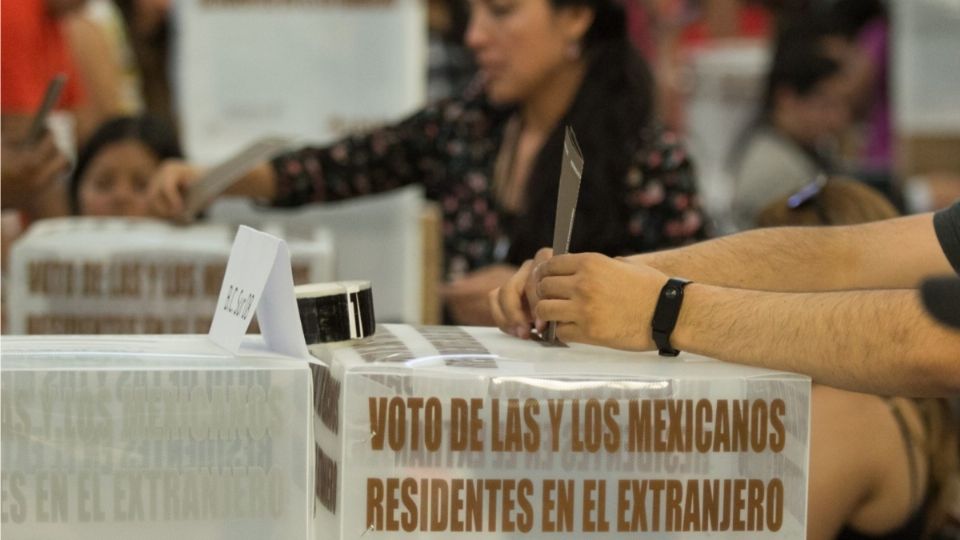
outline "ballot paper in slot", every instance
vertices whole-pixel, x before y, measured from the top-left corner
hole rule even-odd
[[[309,434],[311,391],[306,362],[269,353],[257,337],[248,337],[237,355],[228,354],[201,335],[177,336],[4,337],[2,352],[2,442],[3,538],[137,539],[210,538],[293,540],[311,538],[313,480],[310,451],[313,444]]]
[[[133,334],[206,333],[214,313],[235,230],[224,224],[178,227],[160,221],[117,218],[62,218],[36,223],[11,250],[10,278],[6,283],[7,332],[14,334]],[[334,271],[332,238],[325,231],[319,230],[311,237],[289,242],[294,282],[303,283],[332,280]]]
[[[584,159],[575,135],[571,127],[567,125],[565,132],[557,201],[552,248],[554,255],[562,255],[568,253],[577,205],[584,163]],[[556,339],[556,321],[550,321],[547,326],[543,342],[550,345],[563,345]]]
[[[690,354],[666,361],[652,353],[638,354],[576,344],[563,348],[547,348],[483,327],[420,327],[380,324],[374,336],[348,344],[312,346],[315,418],[316,508],[314,527],[317,539],[399,539],[428,535],[445,538],[474,537],[479,534],[532,538],[801,538],[805,536],[809,435],[810,379],[804,376],[724,363]]]

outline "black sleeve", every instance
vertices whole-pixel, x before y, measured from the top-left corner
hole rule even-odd
[[[956,272],[960,275],[960,200],[950,207],[936,213],[933,218],[936,235],[947,258]]]
[[[926,310],[939,321],[947,325],[960,329],[960,278],[954,277],[944,277],[942,278],[932,278],[924,281],[921,287],[921,295]]]
[[[273,205],[278,206],[295,206],[312,202],[326,202],[382,192],[412,183],[422,183],[429,188],[440,178],[439,172],[444,169],[444,159],[437,139],[441,129],[443,108],[454,104],[443,103],[431,106],[398,123],[346,138],[325,147],[304,147],[275,157],[272,162],[277,181],[277,192]]]

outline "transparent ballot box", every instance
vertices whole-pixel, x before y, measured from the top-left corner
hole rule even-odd
[[[258,337],[247,337],[239,354],[230,355],[203,336],[174,336],[4,337],[2,344],[2,528],[3,538],[136,539],[202,538],[291,539],[312,537],[313,474],[311,465],[313,442],[310,435],[311,383],[306,362],[267,352]]]
[[[315,538],[375,539],[477,537],[478,533],[499,537],[722,538],[803,538],[805,534],[809,439],[810,379],[804,376],[735,365],[686,354],[674,359],[580,345],[556,346],[516,339],[491,328],[380,325],[375,335],[360,341],[312,346],[316,491]]]

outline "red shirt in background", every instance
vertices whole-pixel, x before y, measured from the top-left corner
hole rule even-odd
[[[0,111],[4,114],[32,114],[40,106],[47,84],[56,73],[67,73],[68,79],[58,107],[75,108],[83,98],[82,89],[60,22],[48,14],[45,0],[3,0],[0,4],[0,11],[2,31],[0,35]]]
[[[765,9],[758,6],[743,6],[738,13],[738,26],[735,35],[730,37],[754,39],[764,39],[772,35],[772,23],[770,13]],[[707,25],[702,19],[692,23],[683,30],[680,39],[682,46],[687,48],[708,45],[711,40],[717,37],[712,35]]]

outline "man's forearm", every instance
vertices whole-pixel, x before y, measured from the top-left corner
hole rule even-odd
[[[832,229],[787,229],[759,229],[720,238],[682,248],[638,255],[629,258],[630,262],[647,264],[669,275],[680,276],[699,282],[729,287],[763,290],[802,291],[831,289],[833,284],[839,282],[841,270],[853,264],[842,259],[850,254],[834,248],[836,231]],[[830,259],[834,264],[827,268],[820,262],[821,257]]]
[[[729,287],[774,291],[815,291],[878,288],[915,288],[921,278],[932,273],[953,273],[933,232],[932,215],[927,214],[851,227],[802,227],[759,229],[728,236],[682,248],[633,256],[628,259],[632,263],[647,264],[669,275],[681,276],[695,281]]]
[[[741,290],[693,284],[688,287],[673,341],[681,349],[732,362],[809,374],[816,382],[856,391],[897,395],[946,395],[960,393],[960,333],[939,325],[923,312],[916,290],[830,292],[826,293],[779,293]]]

